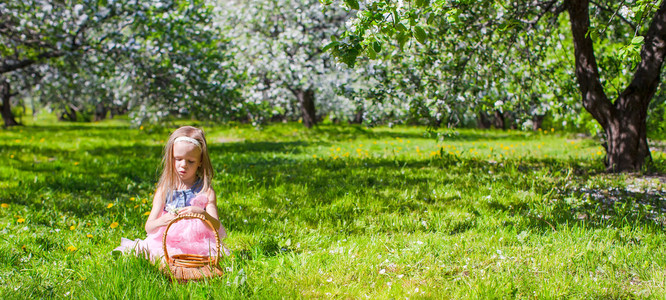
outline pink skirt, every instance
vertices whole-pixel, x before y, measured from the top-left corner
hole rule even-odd
[[[192,254],[213,256],[217,254],[214,232],[207,224],[198,219],[184,219],[172,224],[167,235],[166,248],[169,256],[180,254]],[[134,253],[155,261],[164,257],[163,237],[166,226],[163,226],[153,233],[147,235],[145,239],[130,240],[122,237],[120,246],[112,251],[120,251],[124,253]],[[229,255],[230,251],[225,245],[220,242],[220,254]],[[226,232],[224,228],[220,226],[218,233],[220,239],[226,238]]]

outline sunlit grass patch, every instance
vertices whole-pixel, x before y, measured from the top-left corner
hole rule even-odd
[[[221,263],[226,275],[206,283],[172,284],[153,266],[137,258],[112,256],[110,251],[120,243],[120,237],[144,238],[143,226],[149,212],[164,142],[171,128],[135,127],[118,120],[93,124],[42,123],[0,131],[0,244],[0,293],[9,297],[123,298],[129,293],[177,298],[318,297],[358,298],[499,297],[604,298],[648,297],[663,294],[666,265],[663,228],[665,221],[664,182],[657,176],[605,175],[599,141],[558,133],[475,130],[442,131],[439,135],[420,127],[372,128],[323,125],[310,131],[297,124],[269,125],[260,130],[245,124],[220,125],[198,124],[206,129],[215,174],[221,223],[230,231],[226,243],[234,253]],[[653,154],[656,163],[663,163],[663,157]]]

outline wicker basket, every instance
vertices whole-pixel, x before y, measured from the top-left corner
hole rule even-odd
[[[206,278],[210,278],[223,275],[223,273],[218,264],[219,260],[221,247],[219,235],[210,222],[201,214],[192,213],[188,214],[179,215],[168,223],[163,236],[163,244],[164,256],[166,263],[162,269],[168,276],[180,282],[184,282],[192,280],[201,280]],[[182,254],[174,255],[170,257],[167,251],[167,235],[171,225],[181,220],[195,218],[202,220],[207,224],[215,234],[216,246],[215,244],[216,255],[212,256],[207,256],[192,254]]]

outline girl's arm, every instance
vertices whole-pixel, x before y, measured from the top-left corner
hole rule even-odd
[[[154,232],[160,227],[168,225],[169,222],[175,218],[175,215],[171,213],[166,213],[161,216],[159,215],[163,212],[165,203],[164,204],[165,198],[163,195],[163,191],[156,191],[153,199],[153,203],[151,211],[147,221],[146,220],[145,229],[148,234],[150,234]]]
[[[220,225],[219,219],[218,212],[216,204],[217,200],[216,199],[216,195],[213,189],[211,188],[206,195],[207,195],[208,201],[205,210],[197,206],[189,206],[179,209],[178,214],[196,213],[204,215],[207,220],[211,223],[216,231],[220,229],[221,223]]]

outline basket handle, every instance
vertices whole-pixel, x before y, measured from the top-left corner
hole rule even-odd
[[[216,231],[211,222],[205,218],[204,214],[192,213],[185,214],[179,215],[173,219],[168,223],[163,235],[163,246],[164,256],[166,260],[167,264],[171,263],[171,259],[168,254],[166,245],[167,239],[167,233],[172,224],[184,219],[188,219],[195,218],[199,219],[203,221],[211,228],[214,233],[216,242],[216,255],[213,256],[212,264],[217,265],[220,254],[220,240],[218,231]]]

